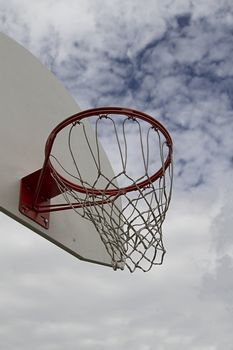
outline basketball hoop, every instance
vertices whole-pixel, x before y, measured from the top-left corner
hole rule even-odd
[[[172,188],[172,140],[168,132],[163,125],[147,114],[134,110],[116,107],[107,107],[87,110],[76,114],[63,121],[51,132],[46,143],[44,165],[41,169],[21,179],[20,203],[19,207],[20,211],[45,228],[49,228],[49,212],[71,209],[94,225],[112,261],[112,265],[114,269],[122,268],[126,265],[131,272],[138,268],[144,271],[150,270],[153,265],[162,264],[165,252],[162,239],[162,224],[169,206]],[[75,137],[82,138],[83,144],[93,165],[82,171],[79,160],[82,149],[75,149]],[[114,169],[114,176],[109,176],[102,158],[101,145],[108,139],[104,149],[109,152],[107,157],[112,158],[112,165]],[[66,156],[56,153],[56,144],[61,138],[65,138],[68,151],[65,155],[69,156],[71,166],[67,167],[64,160]],[[95,130],[95,139],[89,137],[86,118]]]

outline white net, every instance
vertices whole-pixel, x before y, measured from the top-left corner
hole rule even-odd
[[[119,114],[115,115],[107,114],[89,118],[94,129],[95,138],[90,132],[88,124],[83,120],[71,124],[61,136],[67,138],[68,153],[70,158],[67,167],[61,155],[56,153],[56,146],[50,156],[50,161],[54,170],[52,175],[67,204],[79,215],[93,223],[112,261],[112,265],[114,269],[127,267],[132,273],[136,268],[148,272],[153,265],[162,264],[165,252],[162,233],[162,227],[171,197],[172,181],[172,160],[166,163],[169,152],[169,147],[165,134],[146,121]],[[71,182],[83,187],[82,193],[68,185],[64,178]],[[104,148],[112,165],[113,171],[107,167]],[[159,170],[160,169],[159,177],[154,181],[153,175]],[[79,147],[75,147],[77,138],[79,138]],[[80,149],[80,137],[84,148]],[[82,160],[83,154],[88,159]]]

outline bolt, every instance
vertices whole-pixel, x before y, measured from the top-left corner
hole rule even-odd
[[[29,210],[27,206],[23,205],[22,204],[21,209],[24,213],[28,211]]]
[[[48,220],[46,217],[41,216],[42,220],[43,219],[45,226],[48,226],[49,221]]]

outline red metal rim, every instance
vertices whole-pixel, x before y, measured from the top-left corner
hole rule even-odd
[[[116,107],[101,107],[80,112],[69,117],[56,126],[50,134],[47,140],[45,148],[45,158],[47,159],[49,167],[67,187],[78,192],[90,194],[96,196],[103,194],[107,196],[116,196],[125,193],[143,188],[153,182],[160,178],[165,172],[172,160],[172,152],[173,146],[171,137],[169,133],[163,125],[159,122],[150,116],[142,112],[135,110],[126,108]],[[160,131],[165,137],[168,148],[168,154],[163,166],[154,174],[147,179],[136,184],[131,185],[123,188],[111,189],[94,189],[81,186],[71,182],[58,173],[51,163],[49,159],[50,154],[56,137],[59,132],[63,129],[70,124],[74,123],[93,116],[104,115],[111,115],[124,115],[129,118],[133,118],[142,120],[149,123],[155,129]]]

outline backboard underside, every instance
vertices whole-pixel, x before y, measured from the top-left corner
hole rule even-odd
[[[25,49],[14,41],[3,34],[0,34],[0,111],[1,117],[0,140],[1,144],[0,151],[0,210],[9,216],[80,259],[100,264],[111,266],[111,260],[93,224],[87,220],[81,218],[72,209],[61,212],[54,212],[50,214],[50,227],[46,229],[21,214],[18,209],[20,179],[41,168],[43,163],[45,142],[51,130],[61,121],[80,110],[78,105],[61,84],[39,61]],[[103,150],[101,150],[103,157],[105,157],[106,171],[113,174],[111,166]],[[85,153],[83,159],[85,163]]]

